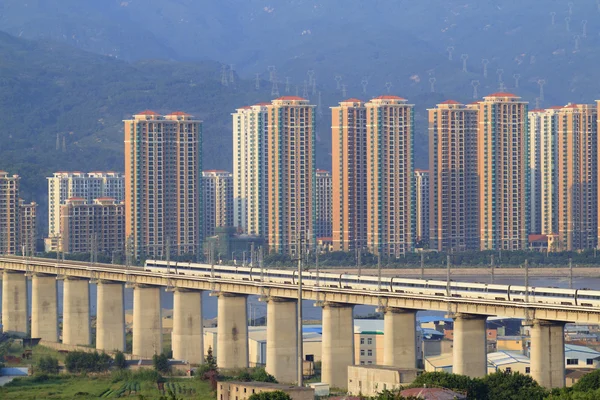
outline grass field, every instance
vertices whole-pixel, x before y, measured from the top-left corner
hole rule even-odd
[[[58,376],[19,378],[0,389],[0,398],[4,400],[65,399],[141,398],[146,399],[159,399],[162,394],[157,388],[157,383],[136,379],[135,375],[121,380],[112,375],[86,377],[82,376]],[[167,398],[169,398],[168,388],[175,393],[176,399],[189,399],[214,400],[214,396],[211,392],[208,383],[195,379],[171,378],[165,384]]]

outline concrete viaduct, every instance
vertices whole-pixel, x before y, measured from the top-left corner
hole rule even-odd
[[[267,301],[267,370],[281,382],[295,382],[297,374],[297,331],[296,310],[299,288],[291,284],[188,276],[148,272],[140,268],[114,265],[64,261],[57,262],[49,259],[0,256],[2,275],[2,322],[5,331],[58,342],[57,279],[64,280],[62,343],[73,345],[91,345],[89,283],[97,284],[96,349],[106,351],[125,350],[124,285],[133,286],[133,356],[149,357],[162,351],[162,325],[160,298],[161,287],[174,290],[172,345],[173,357],[195,363],[203,362],[202,291],[209,291],[218,298],[218,364],[221,369],[248,367],[247,296],[256,295]],[[423,295],[304,286],[303,299],[316,301],[323,309],[322,335],[322,381],[339,388],[347,388],[347,366],[354,363],[353,307],[360,304],[378,307],[384,312],[385,346],[384,365],[414,369],[416,362],[416,313],[420,310],[438,310],[448,312],[454,317],[453,371],[476,378],[487,373],[486,342],[486,317],[493,316],[523,318],[531,322],[531,376],[545,387],[562,387],[565,383],[564,339],[563,330],[566,321],[600,324],[600,308]],[[27,281],[32,279],[31,311],[31,332],[28,331],[28,308]]]

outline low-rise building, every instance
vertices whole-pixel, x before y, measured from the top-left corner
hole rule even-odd
[[[393,390],[398,389],[403,385],[411,384],[421,372],[421,370],[415,369],[405,369],[387,366],[369,365],[356,365],[354,366],[348,366],[348,391],[350,395],[363,396],[372,397],[385,390]]]
[[[281,391],[289,395],[292,400],[314,400],[315,392],[313,388],[260,382],[219,381],[221,382],[217,382],[217,400],[246,400],[255,393]]]
[[[499,371],[506,372],[518,372],[522,374],[530,374],[531,371],[529,358],[519,352],[509,351],[499,351],[487,354],[488,373],[494,373]]]
[[[587,368],[598,369],[600,365],[600,352],[599,352],[588,347],[569,344],[565,344],[565,366],[570,369]]]

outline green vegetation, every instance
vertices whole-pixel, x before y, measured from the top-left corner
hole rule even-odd
[[[126,369],[127,365],[126,359],[124,353],[120,351],[117,351],[114,356],[114,365],[116,369],[121,370]]]
[[[291,397],[289,395],[282,391],[273,391],[271,392],[265,392],[252,394],[249,398],[249,400],[291,400]]]
[[[170,368],[168,357],[163,353],[159,354],[161,355],[156,355],[156,353],[153,357],[153,366],[156,371],[162,374],[166,374],[170,372],[171,370],[171,366]]]
[[[58,361],[56,358],[49,356],[42,356],[36,365],[35,373],[44,374],[58,374],[59,370],[59,366]]]
[[[72,351],[68,353],[65,359],[65,366],[68,372],[73,373],[82,373],[103,372],[108,370],[112,363],[112,358],[105,353]]]

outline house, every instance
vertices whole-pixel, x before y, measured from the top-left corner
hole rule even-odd
[[[350,395],[365,396],[372,397],[385,390],[393,390],[398,389],[403,385],[411,384],[421,372],[422,370],[372,365],[357,365],[355,366],[348,366],[348,391]]]
[[[494,373],[499,371],[508,372],[518,372],[522,374],[530,374],[531,371],[529,358],[519,352],[513,351],[500,351],[491,353],[487,354],[488,373]]]
[[[217,400],[247,400],[252,394],[264,392],[282,391],[290,396],[292,400],[314,400],[315,393],[314,388],[261,382],[220,381],[217,384]]]

